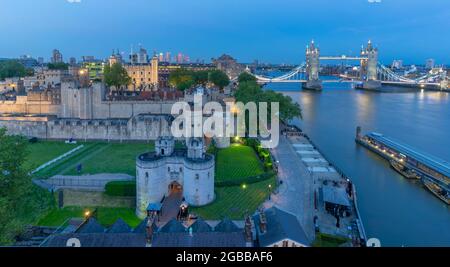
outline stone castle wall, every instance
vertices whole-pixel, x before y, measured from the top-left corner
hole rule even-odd
[[[36,137],[42,139],[67,139],[72,138],[80,140],[153,140],[162,135],[170,135],[170,127],[166,116],[158,115],[140,115],[129,119],[88,120],[74,119],[60,119],[46,120],[41,117],[35,118],[27,118],[12,120],[10,117],[7,121],[0,117],[0,128],[5,127],[8,131],[8,133],[22,135],[29,137]]]

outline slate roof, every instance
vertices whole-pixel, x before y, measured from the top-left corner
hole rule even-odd
[[[181,233],[186,232],[187,229],[178,221],[176,219],[172,219],[161,228],[160,229],[158,232],[173,233]]]
[[[146,247],[146,238],[145,234],[125,233],[76,233],[74,234],[58,234],[50,236],[41,246],[44,247],[67,247],[67,241],[72,238],[77,238],[80,242],[82,247]]]
[[[322,190],[323,194],[323,198],[324,202],[326,202],[334,204],[338,204],[338,205],[350,207],[351,205],[345,188],[339,187],[327,186],[323,186]]]
[[[132,228],[125,222],[121,219],[119,218],[107,231],[107,233],[128,233],[132,232]]]
[[[212,227],[207,223],[203,220],[199,218],[188,228],[192,228],[192,231],[195,232],[210,232],[212,231]]]
[[[81,225],[76,231],[76,233],[103,233],[105,232],[105,228],[99,224],[95,218],[90,218],[87,222]]]
[[[135,229],[134,227],[133,233],[146,233],[147,224],[148,218],[146,217]],[[158,228],[154,222],[152,225],[152,227],[154,232],[156,232]]]
[[[265,234],[260,232],[259,222],[259,213],[255,214],[253,218],[259,241],[259,245],[262,247],[266,247],[283,240],[288,239],[304,245],[308,247],[310,243],[307,237],[296,216],[275,207],[273,207],[264,211],[266,218],[267,225]]]
[[[191,235],[188,233],[169,233],[159,232],[154,234],[152,242],[152,247],[245,247],[246,245],[245,236],[243,232],[234,232],[230,233],[220,232],[198,232]]]
[[[229,219],[228,218],[224,218],[219,224],[218,223],[214,229],[215,232],[225,232],[227,233],[243,231],[238,226]]]

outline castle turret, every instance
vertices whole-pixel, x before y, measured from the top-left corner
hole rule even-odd
[[[187,141],[187,149],[188,149],[187,153],[187,157],[191,159],[203,159],[205,156],[205,152],[204,143],[202,138],[189,138]]]
[[[171,156],[174,150],[175,145],[175,141],[173,137],[160,137],[156,140],[155,145],[155,151],[157,156],[162,156],[166,157],[167,156]]]

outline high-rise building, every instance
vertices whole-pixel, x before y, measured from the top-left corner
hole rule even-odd
[[[56,49],[54,49],[52,53],[51,62],[52,63],[62,63],[63,61],[63,57],[60,51]]]
[[[429,59],[427,59],[426,62],[426,67],[427,69],[431,69],[435,67],[435,60],[431,58]]]
[[[140,64],[148,64],[148,55],[147,50],[141,47],[140,46],[139,55],[138,53],[138,58],[137,62]]]
[[[165,57],[165,62],[170,63],[171,61],[171,53],[170,52],[166,52]]]
[[[161,51],[161,53],[159,53],[159,62],[164,62],[165,60],[164,59],[164,55]]]
[[[43,65],[44,63],[44,58],[42,57],[38,57],[38,59],[37,60],[39,65]]]
[[[180,54],[179,52],[176,59],[176,63],[180,64],[183,63],[183,55],[180,51]]]

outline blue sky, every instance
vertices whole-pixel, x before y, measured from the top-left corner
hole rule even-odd
[[[0,0],[0,57],[16,57],[23,54],[29,54],[36,57],[42,56],[48,60],[53,48],[59,48],[66,60],[71,56],[94,55],[99,58],[106,58],[116,47],[129,53],[132,43],[136,48],[140,43],[150,51],[184,53],[189,55],[191,59],[202,58],[206,60],[224,53],[229,53],[244,63],[258,59],[264,62],[287,63],[298,63],[304,61],[304,48],[312,38],[318,43],[324,55],[348,54],[357,53],[364,42],[371,38],[380,51],[380,60],[387,63],[395,59],[402,59],[407,63],[422,63],[428,58],[435,58],[437,63],[450,64],[450,0],[237,0]],[[68,1],[81,1],[74,4]]]

